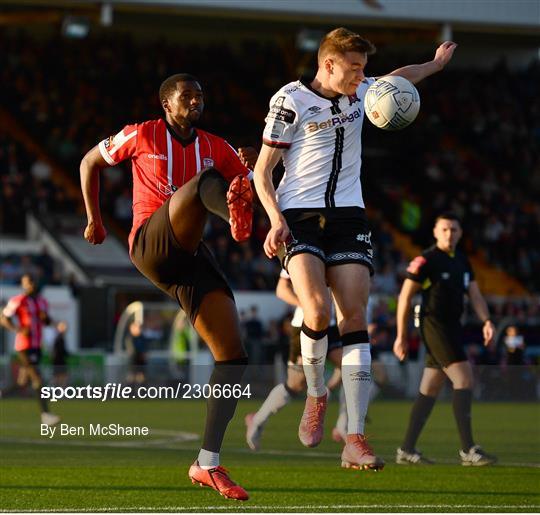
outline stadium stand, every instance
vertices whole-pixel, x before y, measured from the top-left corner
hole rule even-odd
[[[423,103],[420,119],[413,130],[388,135],[367,127],[364,183],[369,206],[385,205],[382,221],[402,233],[409,234],[415,244],[424,245],[430,240],[431,220],[438,211],[450,208],[462,215],[468,232],[467,248],[521,281],[530,291],[540,290],[540,256],[534,244],[539,235],[540,208],[532,201],[538,193],[540,118],[540,106],[533,84],[540,76],[538,63],[521,72],[510,72],[503,63],[489,71],[449,71],[419,86]],[[1,36],[3,48],[10,49],[7,65],[2,69],[0,89],[5,106],[50,157],[62,164],[75,183],[81,152],[130,122],[159,115],[160,109],[153,92],[161,78],[182,68],[200,76],[205,88],[207,105],[203,125],[212,131],[226,136],[233,144],[258,146],[267,101],[277,85],[292,79],[290,67],[276,65],[286,62],[279,46],[247,40],[238,45],[183,45],[162,41],[141,42],[121,33],[78,41],[53,36],[37,39],[23,32]],[[17,209],[72,211],[74,201],[52,182],[48,165],[5,136],[1,139],[3,230],[22,232],[24,217],[16,216]],[[260,243],[268,226],[261,212],[256,213],[255,234],[249,244],[232,249],[230,240],[223,238],[225,228],[215,221],[208,226],[207,237],[234,286],[241,289],[272,289],[277,273],[277,265],[264,261]],[[102,204],[105,212],[127,233],[131,223],[130,174],[126,166],[106,170],[102,186]],[[388,263],[397,268],[405,258],[398,249],[378,249],[378,271]],[[372,73],[390,69],[394,63],[375,61]],[[240,81],[235,77],[267,77],[260,81]],[[389,156],[407,155],[397,166]],[[391,235],[381,235],[373,241],[393,240]],[[204,65],[210,58],[214,64],[210,69]],[[525,72],[530,80],[520,80]]]

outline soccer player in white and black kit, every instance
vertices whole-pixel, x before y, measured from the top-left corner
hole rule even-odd
[[[373,272],[370,233],[365,214],[360,178],[361,160],[361,132],[364,113],[363,99],[368,88],[376,79],[363,75],[368,58],[376,50],[369,41],[344,28],[337,28],[323,37],[318,52],[318,70],[314,79],[291,82],[283,87],[272,97],[263,136],[263,144],[255,169],[254,181],[260,200],[270,217],[271,227],[264,244],[265,253],[271,258],[284,248],[283,264],[290,275],[304,313],[301,340],[303,364],[308,388],[306,405],[299,428],[299,437],[303,444],[310,447],[318,445],[322,438],[327,399],[323,376],[331,302],[328,285],[335,300],[339,328],[343,345],[342,376],[348,411],[348,434],[342,457],[342,467],[381,469],[384,463],[367,444],[364,431],[371,379],[371,355],[365,314],[369,291],[370,276]],[[438,48],[432,61],[395,70],[390,74],[402,76],[414,83],[443,69],[453,55],[456,43],[445,42]],[[276,191],[272,183],[272,170],[281,158],[286,171]]]

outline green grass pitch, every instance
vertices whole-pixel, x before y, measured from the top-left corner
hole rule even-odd
[[[196,401],[63,401],[52,406],[67,424],[87,427],[89,423],[147,425],[152,433],[147,437],[120,438],[88,436],[46,438],[40,435],[37,403],[31,399],[6,399],[0,401],[0,509],[4,511],[85,511],[266,512],[540,512],[540,408],[538,404],[502,403],[473,405],[473,419],[476,438],[487,451],[498,455],[500,463],[492,467],[467,468],[460,465],[457,456],[459,443],[450,404],[441,402],[436,406],[418,445],[425,453],[439,463],[430,467],[397,466],[393,462],[394,453],[404,433],[411,402],[374,402],[370,409],[371,422],[366,431],[375,449],[388,463],[382,472],[364,472],[341,469],[339,455],[342,447],[330,440],[330,434],[337,412],[337,403],[332,401],[327,415],[325,440],[317,449],[306,449],[299,443],[296,432],[303,403],[294,402],[272,418],[265,428],[263,447],[258,454],[248,450],[244,441],[244,415],[259,405],[257,400],[242,400],[227,433],[221,461],[231,472],[232,477],[248,490],[252,498],[245,503],[226,500],[210,489],[192,485],[187,476],[187,471],[199,448],[205,413],[204,403]]]

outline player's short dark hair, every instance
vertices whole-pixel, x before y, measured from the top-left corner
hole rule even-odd
[[[173,94],[176,89],[178,82],[199,82],[193,75],[185,73],[178,73],[180,74],[175,74],[169,77],[163,81],[159,89],[159,95],[160,103],[162,104],[164,100],[169,98]]]
[[[437,224],[439,220],[447,220],[454,221],[458,222],[461,227],[462,223],[459,217],[456,213],[449,211],[447,211],[440,214],[436,217],[434,225],[436,225]]]
[[[347,52],[354,52],[365,53],[370,56],[376,52],[376,47],[370,41],[351,31],[345,28],[340,27],[326,34],[321,41],[318,52],[318,60],[320,64],[323,57],[330,53],[344,54]]]

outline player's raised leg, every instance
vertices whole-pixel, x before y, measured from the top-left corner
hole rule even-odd
[[[384,461],[376,456],[367,442],[364,432],[364,427],[369,401],[369,394],[371,382],[371,359],[369,339],[367,331],[366,310],[369,292],[369,269],[365,266],[354,262],[330,267],[327,272],[328,283],[332,291],[336,305],[337,318],[343,347],[342,366],[342,378],[347,407],[348,419],[347,441],[342,454],[342,466],[349,468],[358,468],[381,469],[384,465]]]
[[[306,447],[313,447],[319,444],[322,439],[324,419],[327,405],[327,392],[324,380],[324,369],[328,346],[327,333],[330,319],[331,301],[326,283],[325,272],[325,265],[320,258],[307,253],[293,255],[289,260],[288,269],[295,290],[304,313],[304,320],[300,336],[303,368],[306,379],[307,391],[306,405],[299,427],[299,439]]]

